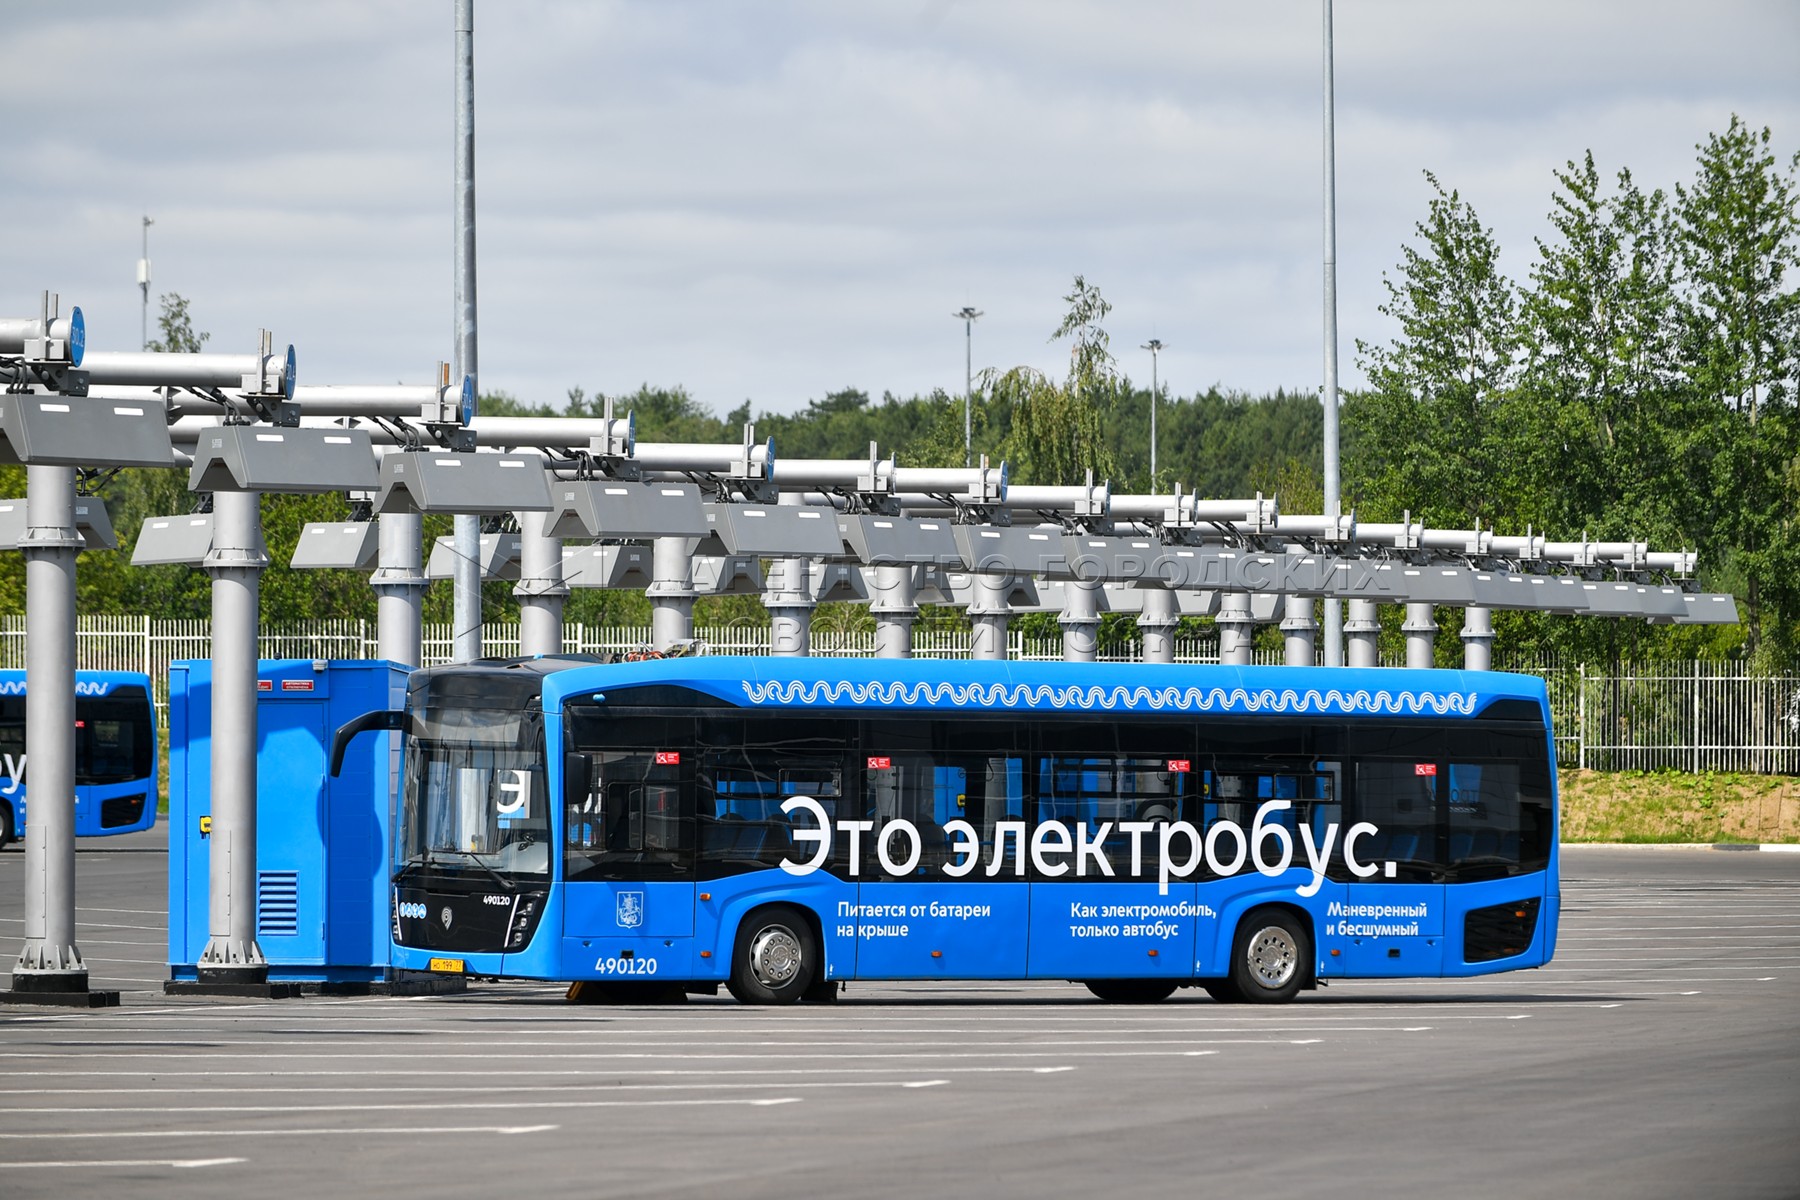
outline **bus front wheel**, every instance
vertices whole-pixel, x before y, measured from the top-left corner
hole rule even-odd
[[[1311,940],[1303,922],[1288,910],[1269,908],[1250,913],[1239,926],[1235,940],[1229,983],[1236,999],[1249,1003],[1280,1003],[1294,999],[1306,981],[1307,965],[1311,956]]]
[[[16,838],[16,827],[12,807],[8,804],[0,801],[0,849],[3,849]]]
[[[817,941],[808,922],[797,910],[783,906],[764,909],[752,914],[739,928],[727,988],[736,999],[745,1004],[786,1004],[795,1002],[808,990],[818,973],[820,956]]]
[[[1171,981],[1152,979],[1104,979],[1085,981],[1084,986],[1095,996],[1106,1003],[1125,1004],[1140,1004],[1157,1003],[1166,999],[1176,991],[1177,984]]]

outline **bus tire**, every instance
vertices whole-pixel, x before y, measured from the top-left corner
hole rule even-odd
[[[752,912],[739,926],[727,988],[736,999],[745,1004],[791,1004],[807,992],[818,974],[819,956],[818,942],[809,923],[797,909],[787,906],[773,906]]]
[[[1161,1002],[1171,996],[1177,989],[1176,982],[1157,979],[1102,979],[1084,981],[1084,986],[1095,996],[1104,1002],[1118,1004],[1147,1004]]]
[[[1239,1000],[1248,1003],[1282,1003],[1293,999],[1306,983],[1311,955],[1311,939],[1303,921],[1287,910],[1273,907],[1257,910],[1247,915],[1239,925],[1235,937],[1229,981]]]
[[[16,838],[16,827],[14,815],[11,805],[0,800],[0,849],[3,849]]]

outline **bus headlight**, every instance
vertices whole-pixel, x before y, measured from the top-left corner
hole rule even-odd
[[[515,908],[508,940],[508,949],[518,949],[523,947],[529,938],[538,901],[538,896],[520,898]]]

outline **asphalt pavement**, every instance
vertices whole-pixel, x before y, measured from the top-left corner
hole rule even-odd
[[[1158,1006],[1108,1006],[1065,984],[851,985],[839,1005],[749,1009],[721,996],[673,1006],[571,1007],[553,986],[479,984],[460,996],[249,1001],[165,997],[166,898],[162,832],[82,842],[78,858],[79,941],[95,987],[122,990],[120,1007],[83,1012],[0,1006],[0,1198],[100,1192],[144,1197],[239,1196],[257,1190],[316,1195],[785,1197],[1054,1196],[1795,1197],[1800,1178],[1800,855],[1565,848],[1563,937],[1549,968],[1476,979],[1337,983],[1279,1009],[1217,1005],[1194,989]],[[0,954],[23,944],[22,851],[0,851]]]

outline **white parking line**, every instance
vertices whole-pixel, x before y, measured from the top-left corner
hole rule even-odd
[[[1728,982],[1755,982],[1766,981],[1775,977],[1758,977],[1715,975],[1710,974],[1702,977],[1692,978],[1625,979],[1612,980],[1603,977],[1590,979],[1558,977],[1555,981],[1557,987],[1586,987],[1612,990],[1618,987],[1651,984],[1716,984]]]
[[[799,1010],[790,1018],[744,1018],[739,1007],[719,1005],[717,1011],[686,1010],[683,1015],[629,1010],[611,1011],[575,1023],[570,1034],[601,1036],[622,1030],[637,1036],[688,1031],[710,1040],[722,1034],[801,1032],[810,1037],[827,1021],[832,1029],[863,1022],[878,1024],[883,1033],[917,1032],[935,1035],[976,1032],[972,1029],[946,1028],[936,1022],[961,1022],[971,1026],[1022,1025],[1033,1031],[1062,1032],[1045,1023],[1088,1023],[1111,1029],[1129,1025],[1151,1026],[1154,1033],[1196,1028],[1200,1023],[1222,1020],[1259,1028],[1316,1028],[1321,1024],[1367,1020],[1353,1015],[1329,1015],[1320,1010],[1271,1007],[1264,1014],[1247,1007],[1201,1004],[1164,1006],[1139,1015],[1123,1013],[1109,1006],[989,1015],[908,1011],[899,1016],[908,1026],[888,1026],[885,1012],[868,1007]],[[307,1006],[307,1021],[329,1036],[388,1034],[390,1025],[416,1029],[417,1014],[397,1014],[388,1022],[365,1012],[337,1009],[328,1014]],[[130,1023],[140,1017],[189,1017],[215,1031],[217,1010],[184,1008],[130,1011],[120,1014],[117,1020]],[[572,1014],[565,1012],[544,1017],[481,1017],[459,1024],[518,1026],[534,1024],[570,1025]],[[1467,980],[1338,980],[1332,987],[1378,983],[1457,985]],[[164,1039],[174,1033],[156,1022],[154,1028],[110,1023],[104,1032],[159,1034]],[[517,1045],[530,1043],[484,1038],[472,1041],[433,1044]],[[1460,1020],[1497,1020],[1505,1016],[1484,1012],[1455,1016]],[[329,1023],[340,1015],[356,1021],[349,1026]],[[627,1026],[668,1025],[670,1029],[623,1029]],[[1445,999],[1442,1004],[1471,1004],[1476,1002]],[[270,1044],[293,1045],[292,1037]],[[291,1010],[283,1010],[281,1019],[292,1020]],[[231,1045],[257,1044],[232,1040]],[[308,1045],[329,1044],[308,1039]]]
[[[1608,925],[1591,924],[1583,922],[1571,936],[1582,936],[1594,931],[1608,931],[1618,929],[1633,929],[1642,927],[1637,921],[1628,924]],[[1725,928],[1742,929],[1741,925],[1733,923],[1721,923],[1717,924],[1700,924],[1661,926],[1655,927],[1661,932],[1691,929],[1696,930],[1711,930]],[[1792,924],[1777,924],[1759,923],[1758,928],[1765,930],[1777,930],[1800,929],[1800,923]],[[1661,919],[1661,917],[1645,916],[1644,920]],[[1559,933],[1559,942],[1562,935],[1570,932],[1565,930]]]
[[[891,1072],[892,1067],[793,1068],[760,1067],[742,1070],[608,1067],[608,1074],[639,1077],[698,1077],[710,1079],[734,1076],[882,1074]],[[212,1079],[239,1078],[269,1079],[269,1071],[30,1071],[10,1072],[8,1078],[137,1078],[160,1079],[189,1077]],[[1074,1065],[1006,1067],[956,1066],[934,1068],[935,1074],[1056,1074],[1079,1070]],[[592,1070],[559,1070],[535,1068],[503,1069],[482,1072],[483,1079],[526,1076],[536,1080],[568,1078],[592,1079]],[[465,1082],[470,1076],[470,1071],[413,1069],[401,1067],[384,1067],[379,1070],[384,1077],[441,1078]],[[141,1092],[200,1090],[132,1087],[115,1089],[0,1089],[0,1094],[58,1093],[85,1094],[112,1091]],[[370,1072],[341,1070],[281,1071],[281,1079],[362,1077]],[[232,1093],[292,1090],[280,1085],[264,1088],[232,1087]],[[370,1090],[436,1090],[431,1088],[393,1088],[373,1089],[343,1088],[347,1091]]]
[[[1653,933],[1631,934],[1611,934],[1601,937],[1589,936],[1578,938],[1559,938],[1558,951],[1571,944],[1584,944],[1590,942],[1661,940],[1665,935],[1664,930]],[[1795,937],[1760,934],[1731,934],[1715,933],[1707,935],[1706,942],[1725,941],[1767,941],[1782,945],[1794,945]],[[1698,929],[1721,928],[1717,927],[1682,927]]]
[[[16,1162],[0,1161],[0,1169],[25,1169],[29,1170],[166,1167],[178,1169],[193,1169],[246,1163],[248,1159],[240,1157],[199,1159],[145,1159],[34,1161]]]
[[[1716,957],[1706,958],[1653,954],[1635,954],[1627,956],[1603,957],[1560,958],[1556,961],[1561,964],[1580,963],[1623,963],[1627,962],[1697,964],[1717,962],[1741,963],[1750,962],[1783,962],[1800,961],[1800,955],[1749,955],[1727,950]]]
[[[439,1049],[473,1047],[498,1053],[537,1048],[564,1049],[679,1046],[701,1038],[711,1047],[734,1048],[803,1045],[811,1047],[934,1045],[938,1042],[878,1041],[829,1041],[794,1030],[799,1041],[771,1038],[731,1042],[712,1035],[712,1029],[695,1029],[691,1031],[644,1031],[625,1038],[613,1038],[603,1029],[578,1039],[439,1039],[426,1035],[419,1040],[418,1051],[434,1053]],[[1290,1017],[1282,1021],[1259,1021],[1238,1016],[1217,1018],[1228,1023],[1156,1028],[1143,1031],[1148,1034],[1208,1034],[1297,1031],[1358,1032],[1392,1032],[1397,1026],[1370,1024],[1367,1016],[1322,1016],[1315,1021]],[[365,1047],[367,1040],[320,1037],[270,1039],[215,1037],[210,1050],[250,1049],[267,1046],[315,1050],[336,1046]],[[152,1040],[91,1038],[54,1042],[58,1049],[102,1051],[169,1046],[167,1035]],[[882,1027],[865,1031],[881,1035],[918,1034],[962,1037],[977,1033],[994,1034],[991,1030]],[[1049,1035],[1074,1036],[1093,1030],[1036,1025],[1029,1030],[1031,1045],[1060,1044],[1043,1040]],[[1508,1014],[1483,1012],[1447,1014],[1445,1019],[1461,1021],[1487,1021],[1516,1019]],[[1135,1044],[1138,1040],[1078,1041],[1067,1044]],[[1016,1045],[1024,1042],[978,1041],[971,1045]],[[0,1052],[1,1058],[15,1052]]]
[[[519,1126],[460,1126],[388,1127],[376,1133],[358,1127],[335,1129],[292,1129],[142,1130],[77,1132],[0,1133],[0,1140],[92,1140],[158,1138],[272,1137],[315,1136],[350,1136],[364,1139],[379,1136],[460,1135],[486,1133],[509,1135],[554,1131],[560,1128],[556,1123]],[[769,1105],[770,1101],[752,1101],[753,1105]],[[789,1101],[778,1101],[773,1103],[799,1102],[797,1097]]]
[[[382,1103],[251,1105],[228,1104],[188,1106],[41,1107],[28,1110],[32,1115],[109,1115],[151,1113],[187,1114],[224,1113],[291,1114],[302,1113],[475,1110],[505,1110],[551,1108],[583,1109],[624,1107],[767,1106],[773,1103],[798,1101],[798,1097],[745,1100],[728,1099],[624,1100],[521,1099],[501,1102],[479,1101],[434,1101],[415,1103]],[[937,1079],[886,1083],[784,1084],[785,1088],[808,1087],[885,1087],[916,1089],[948,1085],[949,1080]],[[742,1089],[757,1086],[752,1084],[720,1085],[694,1084],[690,1085],[635,1085],[612,1089],[619,1091],[654,1090],[660,1088],[730,1086]]]
[[[893,1088],[916,1089],[948,1085],[948,1079],[840,1081],[808,1081],[722,1082],[714,1078],[688,1083],[626,1084],[547,1083],[500,1085],[486,1082],[485,1077],[480,1089],[485,1093],[663,1092],[684,1090],[859,1089]],[[221,1088],[171,1087],[0,1089],[0,1096],[99,1096],[111,1094],[240,1096],[266,1093],[295,1094],[293,1085]],[[429,1086],[331,1087],[330,1094],[378,1093],[384,1095],[413,1093],[434,1094],[463,1089],[464,1075],[456,1082]],[[59,1111],[102,1111],[97,1109],[54,1110],[33,1108],[18,1111],[40,1112]],[[140,1111],[164,1111],[153,1107]],[[193,1111],[173,1108],[166,1111]]]
[[[875,1053],[812,1053],[790,1048],[779,1053],[582,1053],[503,1056],[508,1061],[545,1060],[555,1062],[582,1061],[606,1062],[631,1061],[752,1061],[811,1059],[929,1062],[980,1059],[984,1060],[1142,1058],[1170,1057],[1170,1050],[1091,1051],[1087,1050]],[[165,1054],[106,1055],[110,1058],[181,1060],[200,1058],[307,1059],[316,1057],[302,1054],[245,1056]],[[1175,1045],[1296,1045],[1295,1039],[1273,1038],[1193,1040],[1171,1044]],[[418,1057],[440,1060],[487,1061],[496,1056],[451,1054],[437,1056],[423,1051]],[[411,1056],[385,1053],[350,1055],[360,1061],[406,1058]],[[67,1055],[39,1054],[11,1054],[4,1057],[66,1060]],[[385,1065],[371,1068],[371,1073],[387,1073],[392,1069]],[[933,1066],[933,1072],[947,1069]]]
[[[1713,962],[1725,964],[1768,960],[1747,956],[1730,955],[1716,960],[1701,960],[1681,958],[1662,959],[1653,957],[1628,960],[1571,960],[1591,962],[1616,962],[1635,961],[1653,964],[1640,967],[1620,966],[1609,966],[1609,970],[1621,972],[1664,970],[1673,967],[1699,969]],[[1800,966],[1759,967],[1755,969],[1800,970]]]

